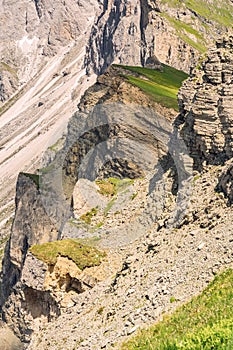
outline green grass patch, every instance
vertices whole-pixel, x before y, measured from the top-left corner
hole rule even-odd
[[[98,192],[103,195],[110,196],[115,196],[118,192],[122,192],[124,190],[129,186],[134,183],[134,180],[127,178],[122,179],[114,178],[109,178],[101,180],[96,180],[96,181],[97,186],[98,184],[99,190]]]
[[[102,221],[98,223],[90,230],[92,233],[101,228],[104,224],[104,222]]]
[[[188,78],[188,75],[182,71],[176,69],[172,67],[162,64],[163,71],[140,67],[122,66],[126,71],[126,74],[125,75],[129,82],[138,87],[148,95],[156,102],[167,108],[172,108],[177,111],[178,111],[177,95],[178,91],[181,86],[183,81]],[[127,71],[134,73],[134,75],[127,74]]]
[[[85,222],[85,223],[89,225],[90,223],[91,225],[92,218],[97,215],[98,210],[96,209],[98,208],[92,208],[90,211],[80,216],[80,219]]]
[[[102,259],[106,256],[106,252],[101,252],[94,247],[84,244],[79,241],[77,241],[70,239],[56,241],[32,246],[29,251],[36,257],[44,262],[49,265],[55,265],[58,256],[66,257],[70,259],[82,270],[87,267],[90,267],[100,265]]]
[[[207,48],[206,49],[205,41],[202,35],[190,25],[186,24],[186,23],[179,20],[173,18],[169,16],[165,13],[163,13],[162,16],[167,19],[170,23],[176,30],[177,33],[182,40],[187,43],[191,46],[196,49],[200,52],[202,53],[206,52]],[[190,34],[195,37],[196,40],[194,40],[188,35]]]
[[[111,201],[109,201],[105,209],[104,210],[104,215],[106,216],[113,206],[116,200],[116,198],[112,198],[114,199],[111,199]]]
[[[232,312],[233,304],[233,271],[230,269],[215,277],[214,281],[210,283],[208,287],[198,296],[193,298],[190,302],[178,308],[172,315],[166,316],[162,321],[146,330],[141,331],[133,338],[129,341],[123,344],[122,350],[130,350],[134,349],[147,350],[233,350],[233,316]]]
[[[171,7],[176,8],[181,8],[185,9],[186,8],[190,9],[196,13],[199,17],[200,22],[202,17],[210,21],[214,22],[218,25],[228,27],[232,27],[233,19],[233,6],[230,0],[223,0],[218,2],[214,1],[198,0],[200,1],[192,0],[183,0],[182,2],[178,0],[161,0],[162,3],[167,4]],[[211,24],[209,29],[211,30]]]

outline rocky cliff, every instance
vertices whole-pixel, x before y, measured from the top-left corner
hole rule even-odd
[[[20,171],[33,171],[40,167],[40,160],[49,139],[49,146],[53,145],[65,129],[67,121],[74,112],[82,94],[95,80],[95,73],[102,73],[112,62],[143,65],[149,67],[161,61],[188,72],[190,65],[197,61],[197,56],[203,52],[216,35],[226,31],[232,22],[232,2],[228,0],[220,3],[212,0],[207,2],[202,0],[197,3],[188,1],[114,1],[49,1],[45,0],[35,1],[22,0],[16,3],[1,0],[0,13],[1,18],[0,25],[1,52],[0,73],[0,112],[1,116],[0,145],[0,224],[3,228],[0,235],[5,237],[9,232],[9,227],[5,224],[13,215],[13,202],[16,177]]]
[[[232,4],[231,0],[225,0],[219,4],[212,0],[207,5],[205,1],[199,1],[198,5],[187,1],[180,2],[159,0],[154,1],[148,0],[114,1],[93,0],[88,2],[71,0],[63,1],[38,0],[34,1],[24,0],[13,4],[9,1],[2,1],[0,7],[1,23],[0,32],[1,48],[0,101],[5,102],[15,91],[26,83],[34,76],[39,73],[50,57],[55,55],[62,48],[82,39],[87,51],[85,61],[88,72],[103,73],[106,68],[114,62],[122,64],[141,65],[146,65],[148,60],[155,55],[163,62],[188,72],[190,65],[196,62],[198,54],[204,51],[213,38],[226,31],[232,20]]]
[[[182,117],[184,118],[184,125],[182,129],[182,134],[187,145],[194,160],[195,168],[200,169],[204,161],[208,164],[222,164],[233,156],[233,142],[232,138],[233,126],[232,100],[233,92],[233,78],[232,74],[233,64],[233,36],[218,40],[216,44],[200,62],[199,66],[194,70],[190,79],[185,82],[179,94]]]
[[[217,5],[215,1],[204,2],[206,1],[201,1],[197,4],[186,1],[179,2],[171,1],[162,1],[158,0],[154,1],[147,0],[117,1],[112,0],[104,2],[104,7],[103,11],[97,19],[91,33],[87,49],[86,62],[89,72],[93,70],[98,74],[103,72],[113,62],[122,64],[147,66],[147,64],[154,55],[162,62],[183,70],[189,72],[190,65],[195,64],[200,53],[204,51],[213,38],[226,31],[230,21],[232,10],[232,1],[227,1]]]
[[[70,119],[66,141],[60,151],[56,152],[49,150],[50,160],[38,175],[22,174],[18,177],[16,203],[16,213],[12,228],[11,238],[6,247],[3,265],[3,273],[1,299],[3,318],[24,341],[28,341],[32,331],[59,315],[76,302],[75,296],[66,295],[72,280],[78,280],[79,290],[72,289],[74,294],[86,291],[88,277],[76,271],[72,272],[71,261],[66,268],[63,261],[63,272],[61,266],[48,267],[34,259],[28,251],[30,247],[36,244],[68,237],[77,238],[81,237],[90,238],[97,235],[102,247],[114,249],[135,239],[135,228],[138,236],[157,219],[162,219],[165,203],[161,195],[155,200],[155,194],[165,190],[173,192],[170,196],[170,216],[174,208],[177,190],[181,183],[177,183],[174,162],[179,162],[179,156],[173,159],[168,155],[170,147],[169,143],[172,136],[171,120],[175,118],[175,111],[160,105],[138,87],[131,84],[126,76],[133,73],[124,68],[111,67],[103,76],[99,77],[97,83],[86,91],[79,105],[78,112]],[[95,183],[96,193],[100,198],[96,205],[88,207],[86,213],[78,210],[81,191],[75,184],[80,186],[82,178],[91,183],[99,179],[99,187]],[[104,192],[105,179],[112,176],[119,179],[109,194]],[[187,174],[180,175],[183,181],[190,175],[191,168],[187,158]],[[90,211],[96,216],[89,226]],[[50,272],[51,277],[45,278],[46,270]],[[40,306],[36,304],[39,299],[44,300]],[[89,285],[93,287],[96,282],[95,278]],[[164,180],[163,175],[168,179],[167,184],[163,184]],[[130,178],[131,180],[124,183],[124,178]],[[102,197],[98,194],[102,187]],[[161,159],[161,166],[156,167]],[[87,190],[86,196],[91,200]],[[121,260],[120,254],[117,260]]]
[[[58,233],[55,224],[47,214],[40,198],[39,189],[39,179],[37,175],[25,174],[19,174],[16,190],[16,213],[12,227],[12,232],[11,237],[6,247],[5,252],[3,266],[3,287],[1,291],[1,305],[9,295],[12,287],[16,284],[20,277],[28,249],[32,245],[40,242],[44,242],[57,239]]]
[[[232,214],[230,206],[232,201],[232,168],[224,162],[232,159],[232,117],[229,103],[231,96],[232,72],[232,37],[217,41],[217,47],[210,51],[197,70],[192,72],[191,79],[185,83],[179,94],[180,114],[176,120],[175,112],[159,104],[127,78],[131,74],[126,68],[110,67],[84,95],[76,113],[70,121],[65,142],[59,151],[50,149],[46,156],[47,164],[37,175],[21,174],[18,180],[16,202],[16,215],[13,223],[11,237],[6,247],[3,265],[2,296],[1,302],[3,318],[26,343],[31,340],[30,349],[41,348],[57,349],[59,340],[62,349],[80,348],[87,349],[111,348],[145,324],[158,320],[162,313],[173,309],[168,300],[176,293],[178,301],[183,302],[202,289],[221,266],[232,265]],[[70,237],[97,240],[100,247],[106,247],[116,254],[122,266],[110,271],[105,280],[91,278],[81,272],[67,259],[60,258],[51,266],[35,258],[27,249],[34,244]],[[162,3],[136,3],[130,7],[128,2],[105,2],[102,15],[97,22],[106,21],[100,39],[94,29],[91,37],[98,45],[90,45],[86,60],[87,66],[98,73],[105,69],[115,58],[116,39],[128,26],[122,19],[132,19],[142,30],[140,37],[145,39],[148,17],[153,11],[161,13]],[[123,50],[121,61],[133,56],[132,63],[146,64],[148,58],[154,57],[155,51],[137,50],[135,36],[130,45],[130,51]],[[88,202],[90,189],[98,194],[97,204],[87,206],[87,213],[80,212],[79,201]],[[201,173],[192,178],[192,155],[195,166]],[[36,9],[39,19],[43,12],[42,3],[37,2]],[[178,66],[190,61],[192,54],[180,59]],[[85,199],[81,192],[85,182],[87,190]],[[130,35],[138,32],[131,24]],[[63,339],[58,339],[61,329],[65,332]],[[72,297],[68,298],[69,289],[73,284]],[[139,73],[133,75],[133,79],[142,79]],[[227,199],[215,190],[224,192]],[[184,140],[179,136],[179,127]],[[47,322],[52,322],[46,331]],[[137,16],[140,8],[140,22]],[[225,235],[226,223],[229,229]],[[187,46],[190,53],[194,50]]]

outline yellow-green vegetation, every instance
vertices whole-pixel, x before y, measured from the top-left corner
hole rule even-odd
[[[133,200],[137,197],[138,193],[139,192],[137,192],[133,193],[133,195],[131,196],[131,200]]]
[[[70,259],[82,270],[87,267],[90,267],[100,265],[101,261],[107,254],[98,250],[95,247],[84,244],[77,240],[67,239],[66,240],[62,240],[44,243],[43,244],[35,245],[30,248],[30,252],[36,257],[44,262],[49,265],[55,265],[58,256],[66,257]]]
[[[89,246],[94,246],[98,245],[98,244],[101,239],[99,236],[91,236],[93,237],[83,238],[76,239],[76,241]]]
[[[96,180],[96,184],[97,184],[99,188],[98,192],[103,195],[110,196],[112,196],[116,194],[115,190],[115,186],[108,180]]]
[[[93,233],[97,230],[101,228],[104,224],[104,222],[102,221],[98,223],[89,230],[92,234]]]
[[[97,314],[102,315],[102,314],[104,310],[104,306],[102,306],[97,310]]]
[[[50,150],[56,152],[60,151],[58,150],[62,148],[64,140],[60,138],[59,140],[58,138],[58,141],[52,145],[47,148]]]
[[[135,181],[132,179],[126,178],[122,179],[114,178],[106,178],[108,179],[96,180],[96,184],[98,185],[99,189],[99,193],[108,197],[111,197],[111,199],[104,210],[104,215],[108,215],[107,214],[110,210],[114,204],[116,199],[117,194],[126,190],[128,186],[132,185]]]
[[[176,30],[176,32],[182,40],[199,51],[199,52],[204,53],[206,50],[206,43],[202,35],[190,25],[187,24],[179,20],[173,18],[169,16],[165,13],[163,13],[162,16],[165,17]],[[190,34],[195,37],[195,40],[190,37]]]
[[[87,224],[91,224],[91,221],[94,216],[96,216],[98,211],[97,208],[92,208],[90,211],[80,216],[80,219],[84,221]]]
[[[142,330],[138,335],[122,345],[122,350],[130,350],[134,349],[147,350],[233,350],[233,315],[232,311],[233,305],[233,270],[230,269],[215,277],[214,281],[198,296],[193,298],[190,302],[177,309],[172,315],[164,317],[162,321],[146,330]]]
[[[190,9],[196,13],[201,18],[205,18],[206,20],[210,20],[219,25],[228,27],[232,27],[233,19],[233,6],[230,0],[226,0],[216,1],[198,0],[200,1],[192,0],[161,0],[162,3],[168,3],[169,7],[178,8],[186,8]],[[211,26],[210,29],[211,31]]]
[[[195,175],[193,178],[193,180],[194,182],[198,180],[199,178],[200,180],[200,175]]]
[[[185,13],[187,8],[192,11],[191,16],[184,16],[178,19],[173,17],[165,11],[160,14],[169,21],[170,25],[176,30],[176,34],[185,42],[197,50],[201,53],[205,52],[208,46],[206,38],[212,36],[212,27],[214,26],[216,30],[223,31],[232,27],[233,21],[233,3],[229,0],[216,1],[210,0],[202,0],[198,1],[194,0],[161,0],[162,3],[174,8],[178,8],[181,12]]]
[[[122,66],[127,71],[125,75],[129,82],[138,87],[152,98],[156,102],[160,104],[165,107],[172,108],[178,111],[177,94],[180,87],[183,81],[188,78],[188,75],[184,72],[163,64],[163,70],[161,71],[158,70],[140,67]],[[130,75],[130,72],[134,72],[134,75]],[[138,76],[134,76],[136,72]]]
[[[109,178],[101,180],[96,180],[96,184],[99,186],[99,190],[98,192],[103,195],[109,196],[113,196],[120,192],[124,191],[127,187],[134,183],[134,180],[127,178],[122,179],[114,178]]]
[[[1,261],[3,257],[4,253],[4,250],[5,244],[9,238],[7,235],[6,237],[5,237],[1,239],[0,240],[0,267],[1,265]]]

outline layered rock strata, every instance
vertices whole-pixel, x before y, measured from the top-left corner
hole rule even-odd
[[[232,109],[233,87],[233,36],[217,40],[215,47],[209,50],[208,54],[204,56],[198,67],[193,72],[191,76],[183,85],[179,93],[180,109],[184,124],[182,130],[182,134],[192,157],[194,158],[195,167],[201,170],[203,162],[210,164],[222,164],[233,156],[233,114]]]

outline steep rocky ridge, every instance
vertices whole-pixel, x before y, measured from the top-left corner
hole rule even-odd
[[[233,36],[217,40],[216,47],[213,47],[203,59],[198,68],[194,70],[190,79],[185,82],[179,94],[182,117],[184,118],[184,125],[182,131],[186,143],[194,160],[195,167],[200,170],[203,163],[212,164],[222,164],[233,156],[233,141],[232,137],[233,129],[232,99],[233,93]]]
[[[182,70],[189,72],[190,65],[194,64],[197,60],[198,54],[204,50],[217,34],[224,33],[231,24],[232,1],[225,1],[220,5],[213,1],[209,1],[207,6],[206,1],[200,1],[198,5],[193,2],[184,1],[180,2],[159,0],[153,1],[148,0],[116,1],[112,0],[105,2],[104,9],[93,27],[87,49],[86,62],[89,72],[93,70],[97,74],[102,73],[112,62],[116,63],[132,65],[146,65],[148,60],[155,55],[162,62]]]
[[[0,162],[1,166],[0,197],[0,233],[1,239],[9,235],[9,230],[14,210],[15,185],[18,172],[23,171],[34,171],[40,167],[42,154],[47,148],[55,143],[65,130],[68,119],[74,112],[81,96],[87,87],[95,82],[95,77],[86,77],[83,62],[85,51],[85,47],[94,18],[102,4],[97,2],[55,1],[21,1],[15,2],[3,1],[0,7],[0,34],[1,38],[0,89],[1,100],[0,115]]]
[[[158,1],[88,1],[36,1],[21,0],[16,3],[8,1],[1,2],[0,11],[1,20],[0,29],[1,46],[0,81],[0,99],[4,104],[1,108],[1,144],[0,148],[1,180],[0,226],[2,236],[9,234],[9,221],[13,216],[14,189],[17,173],[21,171],[33,171],[40,167],[41,154],[45,150],[49,139],[49,145],[54,144],[61,135],[68,119],[74,112],[80,96],[94,81],[93,71],[98,74],[106,69],[112,62],[147,65],[155,55],[161,61],[188,71],[190,64],[197,60],[194,56],[203,50],[216,34],[225,31],[231,24],[232,2],[225,0],[221,4],[211,0],[207,6],[205,1],[194,2]],[[91,76],[89,81],[85,75],[86,69]]]
[[[232,208],[227,206],[227,201],[215,191],[219,176],[224,168],[214,166],[210,166],[205,168],[203,173],[195,180],[189,210],[186,221],[179,230],[162,228],[156,223],[150,231],[133,243],[118,250],[123,260],[122,268],[118,272],[115,278],[110,278],[97,285],[91,290],[81,295],[76,305],[67,313],[62,314],[56,321],[43,328],[43,326],[33,334],[29,349],[55,349],[59,348],[64,349],[120,349],[120,343],[140,328],[156,322],[161,319],[164,312],[169,312],[201,291],[213,278],[216,273],[224,268],[233,266],[232,228]],[[173,296],[177,300],[173,303],[169,302]]]
[[[3,266],[3,275],[4,277],[2,282],[4,286],[1,292],[1,299],[4,300],[9,296],[12,286],[16,283],[20,276],[23,265],[24,264],[28,247],[40,242],[44,242],[57,239],[58,233],[55,225],[48,216],[44,208],[39,196],[38,179],[36,175],[34,177],[26,174],[20,174],[18,178],[16,196],[16,213],[12,227],[12,233],[5,252]],[[24,218],[22,222],[22,217]]]
[[[49,311],[45,308],[38,313],[33,311],[35,318],[30,313],[33,298],[42,298],[44,305],[51,306],[51,316],[59,316],[60,310],[50,292],[38,289],[25,294],[20,284],[16,285],[4,306],[3,311],[8,322],[25,339],[34,329],[35,333],[29,348],[58,348],[58,344],[63,349],[79,348],[88,349],[111,348],[117,342],[135,332],[138,327],[157,320],[163,312],[175,306],[169,303],[169,298],[174,295],[182,302],[202,289],[219,269],[232,264],[232,211],[223,195],[216,193],[219,178],[226,179],[222,186],[226,196],[231,194],[231,170],[226,168],[224,161],[231,157],[229,140],[222,146],[224,154],[219,165],[213,165],[210,160],[214,151],[204,154],[210,165],[202,164],[203,173],[192,180],[195,186],[187,206],[179,208],[186,214],[176,227],[169,228],[169,221],[177,196],[177,189],[172,188],[177,179],[173,172],[175,153],[184,149],[175,149],[168,159],[169,135],[177,134],[176,123],[173,131],[171,121],[175,117],[165,118],[161,115],[169,110],[159,107],[138,88],[131,85],[127,80],[120,76],[116,68],[111,68],[104,76],[100,77],[96,85],[89,89],[79,105],[79,111],[74,115],[69,124],[67,139],[61,151],[54,155],[53,165],[58,165],[63,172],[58,173],[58,182],[62,178],[63,184],[62,197],[55,178],[56,171],[50,172],[49,164],[42,171],[42,185],[50,186],[48,193],[52,200],[42,204],[36,199],[38,209],[49,224],[44,227],[34,219],[25,230],[17,220],[17,215],[13,225],[12,238],[6,247],[6,257],[13,257],[12,261],[20,266],[24,261],[24,269],[28,268],[31,256],[26,256],[27,246],[37,242],[38,227],[45,231],[46,239],[55,239],[47,233],[53,231],[58,238],[63,234],[70,234],[64,228],[62,220],[70,218],[65,212],[72,202],[73,188],[79,177],[85,175],[91,181],[95,180],[101,167],[110,159],[101,159],[103,149],[99,151],[98,146],[104,143],[106,150],[117,151],[123,147],[122,158],[127,157],[131,159],[148,173],[161,161],[162,174],[158,172],[150,182],[150,186],[157,185],[155,196],[157,204],[148,207],[150,223],[147,227],[142,219],[142,236],[134,243],[124,226],[104,231],[100,245],[107,242],[114,246],[121,231],[126,240],[119,243],[127,246],[115,249],[123,261],[122,267],[116,275],[88,290],[78,297],[77,305],[69,310],[70,314],[63,313],[45,332],[43,321],[37,327],[41,314],[51,317]],[[25,194],[25,206],[21,207],[24,201],[24,193],[18,203],[18,213],[22,210],[25,216],[34,216],[33,207],[25,208],[27,201],[33,202],[38,193],[37,184],[24,176],[20,179],[27,182],[33,196]],[[190,95],[183,93],[182,106],[195,104],[192,89]],[[231,53],[231,45],[227,44],[232,39],[220,41],[220,54],[222,48]],[[53,332],[62,328],[64,333],[64,324],[67,324],[66,332],[62,340]],[[185,138],[196,134],[192,127],[187,134],[186,124],[182,131]],[[136,220],[131,233],[135,236],[141,228]],[[143,157],[139,158],[138,145],[132,142],[138,140],[142,145]],[[155,119],[157,123],[156,135],[148,131],[153,125]],[[5,283],[9,270],[6,258],[4,265]],[[196,163],[201,153],[194,153],[191,148],[191,153]],[[119,172],[119,177],[125,176],[125,170],[131,167],[122,168]],[[12,317],[16,313],[19,318],[15,325],[12,321]],[[121,137],[130,139],[130,144],[122,143]],[[226,133],[230,134],[231,122],[226,125]],[[183,117],[187,124],[187,118],[181,108],[182,113],[177,122]],[[214,79],[208,83],[214,87],[218,86]],[[160,198],[156,197],[161,191],[162,185],[165,189]],[[51,224],[51,220],[56,220],[56,230]],[[226,111],[227,117],[231,120],[230,111]],[[46,268],[40,265],[39,274]],[[110,167],[122,162],[110,163]],[[20,228],[23,236],[17,236]],[[225,66],[219,65],[224,73]],[[205,79],[199,83],[205,86]],[[154,197],[148,203],[153,204]],[[80,234],[80,228],[74,234]],[[25,297],[28,308],[25,308]],[[213,70],[210,65],[208,72]],[[162,133],[166,127],[167,133]],[[17,248],[18,241],[21,249]]]
[[[226,160],[232,157],[227,151],[230,145],[226,142],[223,146],[225,157],[220,157],[221,161],[219,165],[208,165],[202,163],[202,173],[194,175],[193,182],[193,188],[186,214],[178,228],[169,229],[165,226],[171,214],[168,209],[172,202],[165,208],[164,214],[140,240],[118,249],[119,254],[123,256],[123,264],[121,269],[114,280],[107,280],[82,297],[79,304],[73,308],[73,314],[68,317],[64,314],[60,317],[68,323],[61,347],[65,349],[76,347],[83,349],[92,349],[119,347],[119,343],[126,337],[135,332],[138,327],[158,320],[162,313],[175,307],[168,301],[173,295],[181,302],[188,299],[203,288],[217,271],[225,266],[232,266],[232,209],[229,205],[231,198],[232,188],[231,165],[225,164]],[[99,101],[103,102],[109,95],[109,86],[101,91],[99,84],[108,82],[108,72],[87,94],[80,105],[80,109],[84,112],[88,106]],[[52,349],[56,347],[57,337],[51,338],[50,329],[44,334],[41,346],[35,333],[30,348],[47,346]],[[192,114],[194,102],[193,93],[193,87],[184,94],[188,81],[180,92],[183,97],[181,106],[186,106],[187,100]],[[225,53],[231,54],[230,37],[228,41],[224,39],[216,44],[221,47],[211,51],[212,55],[218,54],[223,49]],[[188,135],[186,125],[182,129],[183,136],[193,138],[195,131],[191,129]],[[51,327],[52,332],[60,327],[60,318]],[[184,117],[185,123],[187,122],[181,107],[181,114],[175,123]],[[203,155],[196,150],[194,161]],[[215,190],[224,190],[225,195],[230,199],[225,199],[223,195]],[[216,86],[214,81],[207,82],[214,90]],[[225,127],[231,134],[231,121]],[[205,86],[206,82],[204,78],[197,87]],[[222,65],[220,71],[225,72],[226,65]],[[202,137],[203,143],[208,142],[208,134],[206,139]],[[216,152],[214,157],[218,158],[220,152]],[[75,331],[71,331],[73,336],[69,337],[72,326]],[[209,64],[209,72],[214,71]],[[208,103],[204,104],[208,112]],[[82,322],[85,312],[85,324]],[[137,90],[132,90],[134,97]],[[228,110],[228,121],[231,115]],[[206,151],[207,163],[209,155]],[[192,157],[194,154],[190,148]],[[118,98],[122,95],[118,93]]]
[[[36,287],[23,276],[27,275],[31,257],[27,253],[29,247],[40,242],[54,240],[64,237],[83,237],[95,236],[98,232],[91,232],[82,225],[76,230],[68,220],[73,218],[70,206],[74,187],[78,179],[84,177],[93,182],[103,170],[107,162],[110,172],[115,166],[119,178],[127,176],[135,178],[148,174],[153,171],[159,159],[167,154],[169,135],[172,129],[170,121],[174,119],[175,112],[157,104],[137,87],[131,85],[122,75],[125,69],[112,67],[103,76],[99,77],[97,82],[93,87],[89,88],[79,104],[79,110],[71,119],[69,123],[66,141],[62,148],[37,175],[21,174],[18,180],[16,203],[17,207],[10,240],[6,247],[3,265],[2,296],[3,314],[4,318],[24,341],[28,341],[28,336],[37,326],[42,316],[48,311],[47,319],[42,318],[42,324],[52,319],[49,309],[44,308],[36,312],[30,310],[33,306],[26,298],[43,298],[45,305],[52,303],[53,317],[60,314],[60,304],[64,306],[64,301],[58,302],[53,294],[53,290],[42,288],[39,283]],[[112,224],[112,219],[108,217],[107,226],[99,232],[102,246],[109,246],[113,249],[117,245],[125,244],[129,240],[135,239],[135,227],[143,231],[146,220],[152,221],[161,216],[164,204],[157,200],[153,206],[153,197],[149,201],[146,218],[143,219],[143,207],[138,205],[141,199],[139,194],[137,205],[132,208],[134,216],[128,226],[126,216],[122,217],[122,224],[118,227]],[[154,183],[148,179],[145,194],[153,191]],[[125,205],[126,197],[122,196],[123,203],[118,202],[119,209]],[[167,187],[172,188],[174,181],[172,175]],[[173,166],[172,160],[167,159],[167,167]],[[112,231],[112,240],[108,243],[108,233]],[[127,200],[131,202],[133,193],[129,192]],[[98,151],[98,145],[104,145],[105,153],[101,147]],[[155,122],[155,130],[150,129]],[[42,268],[37,273],[43,275]],[[153,207],[156,211],[150,216]],[[134,221],[138,216],[141,222]],[[122,242],[118,237],[121,231]],[[107,150],[107,158],[103,159]],[[112,151],[112,159],[108,158]],[[63,181],[63,189],[59,186]],[[55,153],[49,149],[48,153]],[[140,191],[140,184],[136,189]],[[140,213],[136,213],[139,206]],[[89,152],[94,150],[90,157]],[[36,317],[31,317],[31,312]],[[23,323],[19,324],[22,317]],[[168,114],[168,118],[162,116]],[[11,322],[17,318],[17,322]]]

